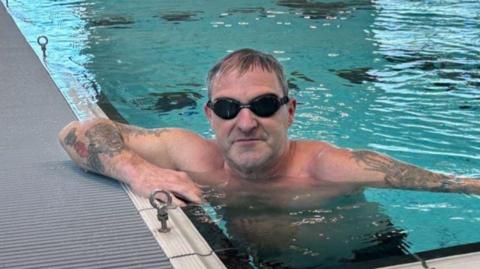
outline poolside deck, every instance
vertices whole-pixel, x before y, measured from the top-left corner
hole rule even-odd
[[[155,240],[125,192],[117,182],[83,172],[72,163],[57,141],[57,133],[61,128],[75,117],[51,78],[20,32],[3,5],[0,4],[0,120],[1,124],[0,139],[0,206],[0,268],[172,268],[171,263]]]

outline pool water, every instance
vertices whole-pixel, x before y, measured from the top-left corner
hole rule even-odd
[[[299,100],[296,121],[289,133],[294,139],[321,139],[343,147],[375,150],[407,162],[439,172],[475,177],[480,177],[480,2],[476,0],[440,0],[418,1],[396,0],[308,1],[302,0],[254,1],[188,1],[162,2],[147,0],[139,2],[125,1],[19,1],[10,1],[10,11],[33,48],[40,54],[36,39],[40,34],[49,36],[47,66],[60,89],[65,93],[74,89],[82,99],[98,100],[103,107],[110,106],[110,116],[146,127],[188,127],[209,138],[213,136],[201,109],[207,98],[204,83],[207,71],[220,57],[238,48],[251,47],[272,53],[284,64],[292,96]],[[281,253],[279,257],[292,255],[310,265],[333,264],[349,259],[347,253],[319,261],[317,247],[322,245],[330,235],[317,231],[330,230],[334,234],[329,218],[343,216],[345,220],[333,226],[354,228],[354,223],[361,222],[370,227],[381,222],[388,233],[403,235],[398,244],[408,252],[416,252],[480,241],[480,196],[368,188],[353,199],[339,200],[334,203],[314,203],[312,207],[300,209],[278,208],[277,220],[303,227],[313,218],[317,233],[315,238],[323,243],[315,246],[305,239],[303,245],[285,243],[287,250],[268,251],[251,240],[251,257],[287,264],[285,260],[275,260],[272,253]],[[241,235],[248,226],[236,225],[227,218],[248,210],[224,208],[220,200],[211,204],[217,208],[216,220],[232,240],[238,238],[228,232],[237,229]],[[365,237],[354,235],[358,240],[348,246],[347,252],[368,247]],[[256,212],[243,218],[257,223]],[[271,227],[268,220],[259,227]],[[338,211],[336,205],[349,210]],[[299,194],[293,193],[289,198],[293,199]],[[289,265],[302,267],[306,264]]]
[[[242,253],[247,253],[251,263],[260,268],[326,268],[348,264],[355,264],[384,257],[399,256],[409,253],[407,237],[407,232],[395,226],[377,203],[366,201],[363,192],[354,191],[325,198],[325,193],[334,193],[338,186],[323,185],[303,190],[293,186],[288,191],[270,188],[266,189],[251,188],[247,185],[240,189],[224,187],[208,189],[206,197],[210,204],[210,208],[201,209],[197,207],[187,209],[187,213],[206,223],[215,223],[221,227],[229,241],[237,250],[236,256],[237,260],[242,258]],[[205,237],[216,245],[220,239],[209,231]],[[202,233],[203,226],[199,225]]]

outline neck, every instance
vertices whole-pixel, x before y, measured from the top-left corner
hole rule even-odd
[[[289,160],[293,156],[295,148],[295,141],[288,141],[287,145],[286,145],[282,154],[277,158],[272,159],[271,161],[260,166],[250,169],[245,169],[234,164],[233,163],[225,162],[224,166],[226,171],[232,178],[262,183],[260,182],[271,182],[272,179],[279,178],[279,176],[284,175],[288,167]]]

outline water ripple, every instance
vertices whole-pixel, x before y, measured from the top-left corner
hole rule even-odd
[[[376,78],[375,86],[386,93],[377,97],[368,110],[369,114],[377,116],[371,132],[382,139],[369,145],[375,148],[390,151],[407,151],[413,156],[420,154],[464,157],[478,160],[480,139],[480,119],[478,111],[480,107],[479,91],[480,69],[479,45],[480,35],[480,2],[468,0],[460,1],[410,1],[376,0],[374,4],[377,14],[369,32],[373,33],[372,39],[377,45],[374,53],[384,64],[374,71]]]

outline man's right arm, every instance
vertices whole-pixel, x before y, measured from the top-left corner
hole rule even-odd
[[[157,188],[168,190],[185,200],[197,203],[201,202],[201,191],[193,182],[186,173],[173,170],[174,166],[169,159],[165,138],[161,135],[169,129],[149,130],[121,124],[105,119],[95,119],[84,122],[73,122],[66,126],[59,134],[59,139],[61,144],[73,161],[86,170],[104,175],[126,183],[132,188],[134,192],[146,197],[152,191]],[[175,204],[184,205],[182,201],[175,198]]]

